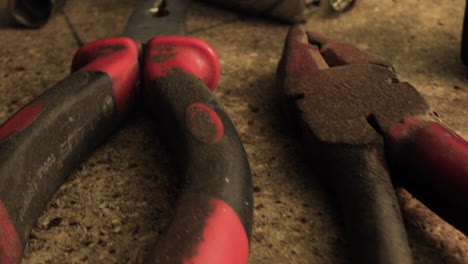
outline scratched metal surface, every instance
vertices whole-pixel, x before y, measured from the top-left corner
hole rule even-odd
[[[291,139],[283,126],[275,82],[275,71],[288,27],[265,19],[247,17],[194,1],[189,9],[187,27],[189,35],[204,39],[216,49],[220,58],[222,74],[216,94],[236,125],[246,148],[253,172],[255,189],[255,222],[252,239],[250,263],[348,263],[341,221],[322,187],[311,173],[298,144]],[[151,244],[170,219],[174,194],[168,179],[175,176],[163,146],[155,136],[157,125],[140,109],[71,176],[70,181],[59,190],[39,220],[28,242],[24,263],[141,263]],[[410,81],[448,124],[464,137],[468,139],[468,87],[467,70],[458,59],[464,0],[427,1],[417,0],[397,1],[359,0],[354,9],[340,16],[328,15],[321,9],[310,16],[306,28],[349,42],[374,53],[393,63],[402,80]],[[20,107],[68,74],[72,57],[78,46],[63,15],[58,13],[45,28],[37,30],[12,29],[0,15],[0,122],[4,121]],[[468,238],[436,216],[403,190],[397,190],[416,263],[468,263]],[[101,0],[70,0],[64,10],[83,43],[119,34],[137,1]]]

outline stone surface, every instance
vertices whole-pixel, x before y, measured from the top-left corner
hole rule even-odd
[[[193,1],[189,10],[187,24],[188,35],[203,39],[215,48],[220,58],[222,74],[216,94],[230,115],[245,145],[252,169],[255,188],[255,222],[252,239],[250,264],[279,263],[348,263],[347,245],[339,215],[330,202],[325,191],[309,169],[299,145],[288,135],[279,103],[279,92],[275,86],[275,72],[288,26],[265,19],[246,16]],[[130,119],[89,158],[57,193],[37,223],[26,248],[24,263],[36,264],[57,263],[141,263],[157,235],[170,220],[174,195],[170,182],[170,177],[175,177],[163,146],[155,135],[157,127],[141,109],[137,109]],[[401,80],[411,82],[439,114],[445,122],[463,137],[468,139],[468,87],[467,70],[459,60],[462,25],[465,0],[403,1],[357,0],[356,6],[349,12],[339,15],[327,13],[323,7],[311,13],[306,28],[352,44],[372,52],[393,63]],[[63,15],[58,13],[46,26],[38,30],[25,30],[11,27],[3,15],[0,21],[0,123],[4,121],[22,106],[68,74],[72,57],[78,46]],[[432,213],[404,190],[397,190],[410,240],[417,264],[468,264],[468,238]],[[118,35],[137,1],[100,0],[69,0],[64,9],[83,43]]]

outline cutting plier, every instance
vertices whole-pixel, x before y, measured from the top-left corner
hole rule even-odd
[[[71,74],[18,111],[0,127],[0,264],[17,264],[21,262],[24,246],[31,230],[48,201],[83,159],[119,126],[136,102],[139,87],[142,86],[146,105],[157,121],[162,139],[172,154],[181,179],[181,186],[174,218],[152,249],[145,263],[222,263],[243,264],[247,263],[252,222],[252,187],[250,170],[244,149],[234,126],[226,113],[211,93],[216,87],[220,73],[217,55],[209,45],[200,39],[181,36],[185,17],[185,0],[161,1],[147,1],[133,13],[121,37],[99,40],[85,45],[74,55]]]
[[[277,82],[284,92],[285,104],[307,148],[310,162],[327,185],[341,210],[350,239],[355,263],[392,264],[408,264],[413,262],[411,253],[391,179],[397,180],[417,198],[438,214],[466,234],[468,227],[468,143],[441,123],[437,113],[430,108],[424,99],[411,84],[399,81],[391,64],[369,53],[360,50],[349,44],[331,39],[318,33],[304,30],[299,26],[294,26],[289,31],[277,74]]]

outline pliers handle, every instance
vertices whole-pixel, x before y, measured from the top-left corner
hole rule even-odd
[[[147,43],[144,54],[142,45],[129,38],[121,37],[96,41],[83,46],[75,55],[72,65],[72,74],[49,89],[20,110],[0,127],[0,264],[15,264],[21,262],[24,246],[31,230],[46,204],[59,187],[66,181],[69,175],[88,154],[118,127],[135,104],[140,84],[142,70],[138,61],[143,55],[144,71],[145,101],[157,120],[162,135],[174,157],[181,176],[181,187],[174,219],[151,253],[146,263],[247,263],[252,219],[252,187],[250,170],[244,149],[234,126],[226,113],[210,91],[216,87],[220,72],[217,55],[208,44],[196,38],[163,36],[154,38]]]
[[[386,134],[387,156],[392,169],[400,182],[417,198],[439,215],[464,233],[468,234],[468,191],[468,142],[440,122],[437,117],[430,118],[418,116],[412,116],[393,126]]]
[[[468,208],[466,202],[468,195],[468,143],[439,122],[438,116],[411,84],[399,81],[391,64],[346,43],[334,40],[315,32],[306,32],[299,26],[293,26],[288,33],[282,58],[278,66],[277,83],[284,91],[284,100],[291,115],[290,119],[295,119],[308,152],[311,162],[328,185],[342,210],[346,229],[351,239],[356,263],[412,263],[413,260],[390,177],[397,179],[416,197],[452,224],[466,232],[468,220]]]

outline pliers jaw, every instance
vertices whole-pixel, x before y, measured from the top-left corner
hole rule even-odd
[[[320,53],[324,60],[328,63],[329,67],[334,67],[342,65],[359,64],[374,64],[393,69],[392,65],[388,62],[370,53],[361,50],[347,43],[331,39],[317,32],[308,31],[304,33],[306,34],[311,45],[315,45],[319,47]]]
[[[314,32],[306,32],[299,26],[294,26],[289,31],[282,57],[277,70],[277,83],[285,94],[287,110],[297,122],[311,162],[316,168],[318,173],[334,192],[333,196],[342,207],[346,228],[352,240],[352,245],[358,263],[399,263],[413,263],[389,173],[389,169],[413,195],[462,231],[467,232],[468,217],[466,204],[468,189],[468,143],[440,123],[437,113],[433,112],[423,98],[411,84],[398,81],[394,68],[388,62],[345,43],[333,40]]]
[[[292,27],[288,33],[281,61],[288,64],[288,72],[293,72],[300,69],[294,69],[295,66],[300,67],[304,73],[311,74],[316,71],[338,66],[342,65],[359,64],[374,64],[389,68],[394,71],[392,65],[386,61],[374,55],[359,49],[347,43],[331,39],[319,33],[310,31],[305,31],[301,26],[297,25]],[[280,64],[280,68],[285,65]]]
[[[286,96],[300,114],[300,119],[305,123],[310,133],[320,141],[326,143],[362,144],[377,143],[382,143],[382,134],[395,124],[401,122],[406,118],[415,115],[425,115],[431,112],[429,107],[423,98],[414,87],[407,83],[399,81],[391,64],[373,55],[346,43],[333,40],[318,33],[312,32],[306,32],[299,26],[295,26],[289,31],[282,57],[277,70],[278,85],[285,91]]]
[[[399,82],[391,65],[375,56],[342,42],[335,41],[314,32],[306,32],[299,26],[294,26],[289,30],[282,58],[278,67],[278,84],[284,90],[287,110],[297,122],[310,162],[322,180],[333,192],[332,196],[341,208],[345,221],[345,227],[351,242],[356,263],[412,263],[412,258],[390,176],[385,163],[383,134],[392,124],[402,121],[406,115],[415,115],[428,112],[428,107],[424,100],[411,85]]]

